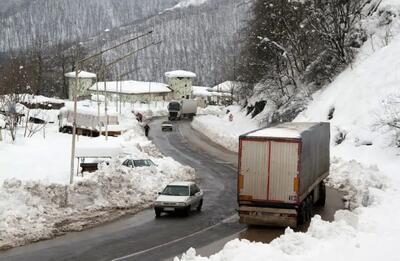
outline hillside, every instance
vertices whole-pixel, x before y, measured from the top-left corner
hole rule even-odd
[[[114,76],[118,68],[123,73],[138,67],[138,71],[128,76],[137,80],[163,80],[163,73],[168,70],[180,68],[195,71],[199,76],[198,85],[213,85],[233,76],[233,69],[227,69],[226,65],[233,64],[234,55],[238,53],[237,39],[239,30],[248,14],[246,5],[242,5],[243,0],[231,1],[227,0],[209,1],[145,0],[130,1],[126,0],[116,2],[111,0],[69,1],[61,1],[37,0],[21,6],[8,16],[4,14],[0,21],[0,36],[0,53],[13,50],[30,48],[38,42],[51,46],[61,42],[70,43],[80,40],[89,52],[94,52],[106,46],[110,46],[131,36],[154,29],[153,39],[164,41],[158,49],[149,49],[142,53],[134,59],[129,59],[118,65],[114,71]],[[109,60],[127,51],[127,49],[121,49],[116,53],[105,56]],[[129,51],[136,47],[128,45]]]

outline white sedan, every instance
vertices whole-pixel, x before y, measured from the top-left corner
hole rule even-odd
[[[201,211],[202,206],[203,202],[203,193],[201,189],[193,182],[175,182],[166,186],[164,190],[160,193],[154,205],[156,217],[160,217],[162,212],[170,213],[171,212],[180,212],[189,215],[190,211],[193,210]]]

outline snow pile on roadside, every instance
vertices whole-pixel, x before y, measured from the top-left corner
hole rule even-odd
[[[177,4],[173,7],[166,10],[172,10],[180,8],[186,8],[190,6],[198,6],[203,4],[207,2],[209,0],[183,0]]]
[[[162,158],[157,161],[160,167],[129,169],[121,166],[118,161],[78,180],[72,185],[48,184],[38,181],[23,182],[15,179],[5,180],[0,188],[0,241],[0,249],[12,247],[43,239],[50,238],[68,231],[78,231],[130,212],[136,212],[151,206],[155,199],[157,194],[168,183],[178,180],[194,180],[194,169],[181,165],[170,158]]]
[[[137,113],[141,113],[144,117],[143,121],[150,120],[154,117],[161,117],[168,116],[168,112],[167,105],[168,107],[168,102],[162,101],[158,101],[160,102],[152,102],[150,105],[146,104],[139,103],[135,103],[133,109],[132,107],[132,112]]]
[[[238,137],[243,134],[258,128],[258,125],[248,117],[244,113],[239,106],[234,105],[224,108],[214,106],[208,109],[207,108],[202,111],[210,114],[196,117],[195,118],[192,123],[192,127],[205,135],[213,141],[232,151],[237,152],[238,150]],[[229,120],[230,115],[233,115],[233,121]],[[225,112],[229,109],[229,113]]]
[[[304,233],[296,232],[289,228],[286,229],[285,234],[268,244],[256,243],[238,239],[228,242],[220,252],[208,258],[197,256],[194,249],[190,249],[180,259],[175,257],[175,261],[219,261],[228,260],[232,261],[253,260],[321,260],[322,256],[326,260],[376,260],[383,252],[386,260],[394,260],[398,257],[397,248],[397,231],[400,231],[400,226],[392,223],[400,213],[400,205],[394,196],[398,193],[393,184],[380,173],[376,167],[366,167],[354,161],[350,162],[336,159],[332,164],[330,183],[351,194],[352,211],[346,210],[337,211],[333,222],[323,221],[318,215],[313,217],[308,231]],[[354,173],[355,177],[350,177],[349,173]]]
[[[182,165],[171,158],[163,156],[152,142],[145,137],[143,129],[135,119],[130,108],[126,107],[120,117],[121,125],[127,126],[129,130],[119,137],[109,137],[107,143],[104,137],[92,138],[80,136],[77,142],[77,147],[87,151],[115,148],[120,148],[124,154],[111,160],[110,165],[101,164],[99,171],[92,173],[85,173],[85,177],[75,177],[73,185],[68,185],[69,179],[69,170],[71,135],[59,133],[57,123],[49,125],[46,129],[46,139],[41,135],[35,135],[31,138],[23,138],[23,128],[18,130],[18,136],[16,142],[11,142],[8,136],[0,145],[0,250],[56,236],[69,231],[78,231],[119,217],[128,213],[135,213],[151,206],[160,190],[170,182],[181,180],[192,180],[196,177],[194,169]],[[121,164],[127,157],[137,159],[150,159],[158,166],[138,168],[127,168]],[[43,111],[43,113],[54,113],[51,111]]]

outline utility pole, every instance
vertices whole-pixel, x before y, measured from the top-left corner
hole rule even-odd
[[[75,61],[75,89],[73,95],[74,108],[73,119],[73,129],[72,138],[71,153],[70,180],[70,184],[74,183],[73,182],[75,157],[76,137],[76,129],[77,125],[76,121],[77,115],[77,94],[80,83],[79,78],[79,73],[81,72],[81,68],[86,62],[95,58],[103,55],[104,53],[124,45],[131,42],[152,34],[154,31],[149,31],[146,33],[127,40],[112,47],[105,49],[86,58],[79,60]],[[108,123],[106,126],[106,135],[108,135],[107,128]],[[107,111],[106,116],[107,118]]]

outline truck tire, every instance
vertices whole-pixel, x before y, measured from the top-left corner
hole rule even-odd
[[[304,225],[302,224],[306,223],[306,206],[305,201],[303,201],[300,206],[298,210],[297,217],[297,223],[298,227],[300,225]]]
[[[309,196],[306,201],[306,222],[309,222],[311,219],[313,215],[313,200],[312,196]]]
[[[324,182],[322,181],[319,185],[319,198],[317,202],[316,201],[316,205],[321,206],[325,206],[326,198],[326,186]]]

